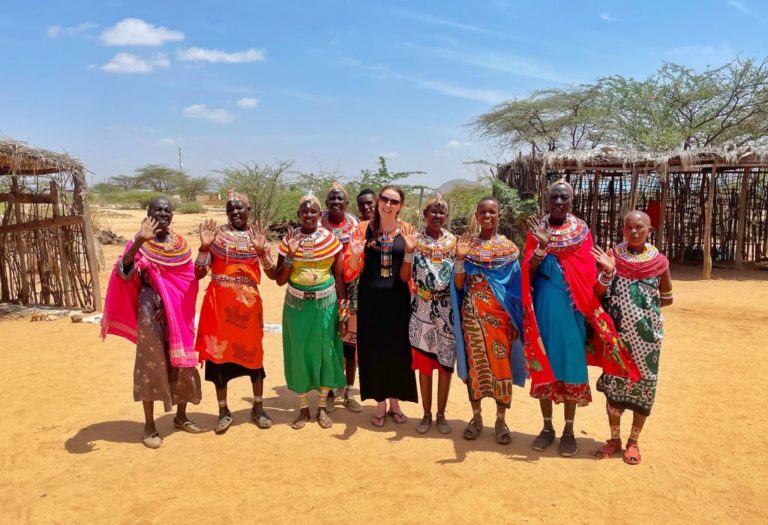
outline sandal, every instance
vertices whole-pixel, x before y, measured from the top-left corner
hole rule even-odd
[[[632,465],[638,465],[641,461],[641,456],[637,442],[632,442],[628,443],[623,457],[623,461],[627,464]]]
[[[332,428],[333,423],[331,419],[328,415],[326,411],[318,408],[317,418],[317,422],[320,427],[324,429]]]
[[[296,429],[294,430],[299,430],[305,427],[306,423],[310,421],[309,415],[304,415],[300,412],[298,416],[294,420],[291,424],[291,428]]]
[[[179,430],[194,434],[198,434],[204,432],[204,429],[194,422],[188,419],[182,422],[180,422],[174,418],[174,427]]]
[[[573,456],[577,453],[578,449],[576,439],[574,434],[563,434],[560,439],[559,447],[558,451],[561,456],[565,457],[569,457]]]
[[[218,420],[214,429],[215,434],[224,434],[229,428],[233,422],[233,418],[232,418],[230,413],[229,413],[219,416]]]
[[[480,418],[476,421],[474,416],[467,425],[464,430],[462,434],[465,439],[470,440],[476,440],[479,436],[482,430],[482,419]]]
[[[385,419],[387,414],[386,414],[379,417],[380,416],[372,416],[371,420],[370,420],[372,425],[379,428],[383,427],[385,424]]]
[[[555,441],[556,435],[554,429],[544,428],[534,440],[532,444],[533,450],[541,452],[547,449]]]
[[[426,434],[430,430],[432,421],[431,418],[431,414],[425,414],[416,426],[415,429],[417,433],[422,434]]]
[[[436,426],[439,433],[443,434],[447,434],[451,433],[451,426],[447,422],[443,414],[438,414],[436,417]]]
[[[267,413],[263,410],[257,413],[252,410],[251,413],[251,417],[252,421],[256,424],[258,428],[263,429],[268,429],[272,427],[273,421]]]
[[[326,412],[329,413],[333,412],[336,408],[335,403],[335,399],[333,391],[329,391],[329,392],[326,399],[325,408]]]
[[[408,420],[407,416],[401,411],[399,412],[393,412],[392,410],[388,410],[386,414],[393,419],[393,421],[397,424],[403,424],[407,422]]]
[[[597,450],[592,453],[598,459],[605,459],[613,457],[617,452],[621,451],[622,447],[622,443],[620,438],[614,438],[607,440],[605,444]]]
[[[500,429],[497,425],[495,428],[496,440],[498,444],[506,445],[511,443],[512,439],[512,434],[506,423],[502,419],[503,425]],[[498,426],[498,420],[497,423]]]
[[[161,446],[163,441],[158,432],[155,432],[150,435],[145,435],[143,438],[143,444],[148,448],[153,449],[157,449]]]

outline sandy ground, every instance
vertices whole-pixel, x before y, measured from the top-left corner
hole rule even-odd
[[[338,408],[330,431],[313,424],[298,432],[290,428],[297,399],[284,385],[280,334],[265,335],[265,405],[277,424],[270,430],[260,430],[248,421],[250,386],[244,378],[230,384],[230,404],[236,422],[226,435],[192,435],[172,430],[172,414],[159,413],[158,426],[166,441],[158,451],[142,447],[142,411],[132,400],[133,345],[114,336],[101,343],[97,326],[63,320],[31,323],[28,319],[0,319],[3,365],[0,369],[3,402],[0,406],[0,523],[120,523],[243,522],[408,523],[455,522],[595,523],[670,522],[765,523],[768,518],[768,485],[763,402],[768,396],[768,360],[752,356],[764,352],[768,318],[768,272],[715,270],[713,281],[698,281],[699,268],[674,267],[675,305],[665,310],[667,334],[661,360],[661,382],[656,406],[641,439],[643,463],[632,468],[618,458],[598,462],[590,454],[608,435],[602,395],[576,415],[579,452],[574,458],[560,458],[554,449],[538,454],[529,447],[541,424],[537,402],[519,388],[507,421],[515,433],[511,446],[497,446],[492,435],[493,405],[485,400],[486,429],[476,443],[461,439],[462,423],[472,415],[463,385],[454,377],[447,415],[454,433],[418,435],[413,428],[422,410],[417,404],[403,405],[412,422],[375,429],[368,422],[375,406],[369,401],[359,416]],[[213,385],[204,382],[202,404],[190,407],[191,417],[208,428],[213,427],[217,410]],[[282,292],[269,280],[262,288],[266,322],[280,323]],[[140,213],[119,211],[106,218],[115,232],[128,236],[137,229]],[[197,246],[194,230],[202,215],[177,215],[175,228]],[[105,247],[106,260],[113,262],[121,247]],[[562,429],[562,411],[556,411],[556,428]],[[625,417],[623,435],[628,435],[629,420]]]

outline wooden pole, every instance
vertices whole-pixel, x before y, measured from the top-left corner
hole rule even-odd
[[[749,187],[749,180],[750,168],[746,167],[743,172],[740,189],[738,215],[737,236],[735,258],[734,262],[737,269],[741,269],[743,260],[746,223],[746,212]]]
[[[595,242],[600,242],[604,245],[604,241],[596,230],[599,216],[599,188],[601,175],[600,171],[595,170],[593,180],[594,181],[593,188],[591,208],[590,229]]]
[[[55,232],[59,257],[58,263],[59,267],[57,273],[61,280],[62,292],[62,300],[65,306],[76,306],[71,294],[73,290],[70,285],[69,274],[68,270],[71,266],[71,260],[63,239],[61,227],[56,227]],[[51,181],[50,186],[51,196],[53,200],[52,205],[52,215],[55,220],[59,217],[58,189],[55,181]]]
[[[706,280],[711,278],[712,265],[711,250],[712,225],[713,209],[717,169],[716,164],[713,164],[710,175],[708,176],[707,191],[707,197],[705,205],[703,244],[703,269],[702,278]]]
[[[665,230],[665,222],[669,193],[669,178],[666,165],[663,165],[660,170],[661,186],[661,197],[658,228],[656,242],[658,249],[665,253],[669,253],[669,250],[664,249],[664,243],[666,239]]]
[[[86,187],[84,175],[81,171],[73,174],[74,198],[74,202],[76,210],[83,218],[83,228],[85,239],[86,256],[90,271],[93,297],[93,308],[98,312],[102,311],[102,306],[100,286],[98,273],[99,269],[96,253],[95,240],[90,221],[88,207],[85,196]]]
[[[420,186],[419,200],[417,212],[418,223],[417,223],[419,228],[421,227],[423,214],[422,211],[422,206],[424,194],[424,186]]]
[[[26,248],[23,241],[21,232],[17,232],[15,236],[15,240],[19,263],[19,268],[21,273],[19,299],[22,304],[29,304],[30,298],[26,256]],[[21,224],[23,221],[22,211],[19,203],[15,202],[15,196],[19,194],[18,180],[16,176],[12,176],[12,186],[11,191],[14,195],[14,201],[10,203],[14,209],[16,224]]]
[[[633,164],[632,168],[631,177],[630,199],[628,211],[634,211],[637,205],[638,181],[639,175],[637,166]]]

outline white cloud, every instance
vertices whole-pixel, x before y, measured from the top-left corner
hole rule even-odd
[[[747,5],[743,2],[735,0],[728,0],[727,3],[731,6],[747,15],[751,15],[753,13],[752,12]]]
[[[260,102],[260,100],[256,98],[251,98],[245,97],[247,98],[242,98],[237,101],[236,105],[243,108],[253,108],[257,107]]]
[[[99,24],[91,22],[86,22],[73,26],[64,27],[56,25],[48,27],[47,33],[50,38],[58,38],[64,36],[72,36],[85,31],[99,27]]]
[[[123,74],[147,74],[159,69],[167,69],[170,65],[170,60],[163,54],[158,54],[151,58],[146,59],[130,53],[124,52],[119,52],[114,56],[110,62],[101,66],[100,69],[108,73]]]
[[[402,81],[424,89],[440,93],[452,97],[466,99],[494,105],[508,99],[513,98],[511,94],[489,89],[480,89],[461,86],[440,81],[404,75],[394,72],[383,66],[372,66],[366,65],[355,59],[344,58],[340,60],[341,64],[361,69],[378,74],[384,77]]]
[[[604,21],[609,22],[614,22],[620,20],[617,18],[613,17],[610,13],[604,12],[598,14],[599,18],[600,18]]]
[[[183,40],[185,36],[183,32],[168,29],[164,27],[158,27],[136,18],[126,18],[117,23],[116,25],[103,31],[99,38],[102,43],[109,46],[135,45],[140,46],[161,46],[166,42],[179,41]]]
[[[194,104],[183,109],[183,114],[188,117],[193,118],[199,118],[222,124],[225,124],[234,121],[234,116],[228,111],[224,109],[209,108],[204,104]]]
[[[181,61],[217,63],[244,63],[265,60],[265,51],[263,50],[252,48],[245,51],[229,53],[215,49],[206,49],[194,47],[177,51],[177,59]]]
[[[480,27],[458,22],[452,20],[444,19],[417,12],[403,9],[396,9],[391,11],[405,18],[430,24],[481,34],[503,38],[510,38],[510,35]]]
[[[441,59],[452,60],[475,67],[503,73],[513,75],[555,82],[569,82],[573,79],[555,73],[527,59],[516,57],[508,53],[502,53],[482,50],[472,51],[460,51],[443,47],[425,47],[408,43],[407,47],[419,50],[433,55]]]
[[[469,147],[473,144],[469,141],[463,142],[456,139],[453,139],[444,145],[444,149],[464,149]]]

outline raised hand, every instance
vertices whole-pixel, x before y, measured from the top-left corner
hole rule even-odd
[[[350,250],[351,255],[355,258],[361,258],[363,254],[365,247],[365,240],[363,236],[359,230],[355,230],[349,242]]]
[[[249,231],[249,237],[258,257],[263,257],[267,251],[268,247],[266,232],[261,223],[258,221],[250,226]]]
[[[406,253],[413,253],[417,247],[418,241],[418,231],[413,230],[404,234],[403,237],[406,247]]]
[[[602,267],[604,272],[608,274],[612,273],[615,267],[615,258],[612,251],[606,252],[599,247],[593,246],[590,251],[598,264]]]
[[[463,234],[457,239],[456,250],[456,256],[457,260],[463,260],[469,252],[471,247],[472,234],[468,231]]]
[[[200,249],[203,251],[207,251],[216,239],[219,230],[216,222],[212,219],[207,219],[202,222],[199,228],[200,244]]]
[[[286,237],[286,241],[288,248],[288,255],[292,258],[298,250],[301,243],[302,237],[299,228],[291,230]]]
[[[155,218],[147,217],[142,220],[141,227],[139,234],[139,238],[142,242],[151,240],[155,238],[158,228],[158,224]]]
[[[529,216],[526,220],[527,225],[530,233],[536,238],[539,243],[540,247],[545,248],[548,244],[550,239],[550,235],[548,231],[540,225],[539,219],[533,216]]]

